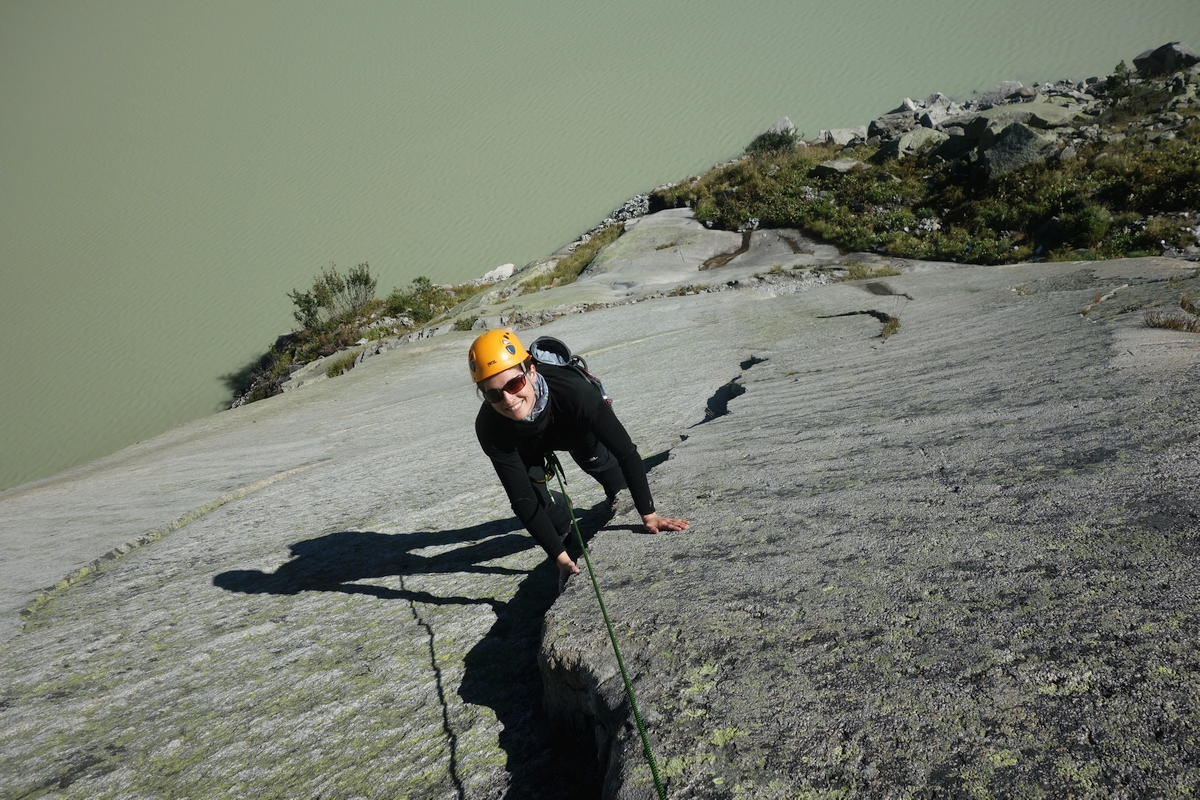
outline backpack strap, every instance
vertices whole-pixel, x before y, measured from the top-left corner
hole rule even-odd
[[[537,338],[528,348],[528,352],[536,363],[564,367],[572,369],[597,388],[607,403],[611,404],[611,399],[607,394],[600,379],[588,370],[586,362],[581,356],[573,354],[568,346],[560,340],[554,337],[545,335]]]

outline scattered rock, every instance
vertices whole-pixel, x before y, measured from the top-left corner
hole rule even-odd
[[[848,158],[828,161],[823,162],[813,167],[809,174],[812,177],[846,174],[850,172],[866,169],[866,165],[857,160]]]

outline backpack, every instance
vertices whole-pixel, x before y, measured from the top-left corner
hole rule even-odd
[[[611,405],[611,399],[607,394],[600,379],[588,370],[586,362],[581,356],[573,354],[568,346],[560,340],[554,337],[544,335],[536,339],[528,349],[529,354],[537,364],[541,364],[565,367],[573,370],[597,388],[606,402]]]

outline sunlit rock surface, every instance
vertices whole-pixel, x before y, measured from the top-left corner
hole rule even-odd
[[[669,797],[1183,795],[1200,781],[1197,538],[1200,533],[1196,446],[1200,337],[1143,326],[1144,310],[1200,291],[1195,265],[1163,259],[960,268],[900,263],[904,275],[832,285],[802,262],[738,274],[740,254],[721,267],[671,277],[684,285],[741,274],[725,291],[653,298],[561,318],[521,335],[554,334],[588,357],[647,461],[659,510],[692,520],[685,534],[641,535],[628,502],[611,522],[598,515],[602,492],[574,469],[569,484]],[[654,791],[589,582],[577,577],[556,600],[554,572],[518,526],[471,429],[476,400],[463,363],[472,332],[453,332],[378,354],[345,375],[190,424],[69,473],[0,494],[4,619],[0,795],[18,797],[651,797]],[[614,294],[596,271],[593,283],[532,295],[548,309],[556,292]],[[135,540],[141,544],[80,574],[93,559]],[[608,274],[636,275],[637,264],[608,261]],[[884,342],[880,317],[901,321]],[[648,240],[639,252],[672,255]]]

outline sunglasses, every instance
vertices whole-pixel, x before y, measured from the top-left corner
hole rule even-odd
[[[499,389],[491,389],[481,390],[484,399],[489,403],[497,403],[502,402],[504,398],[504,394],[514,395],[524,389],[527,380],[526,375],[523,373],[516,376],[506,383]]]

